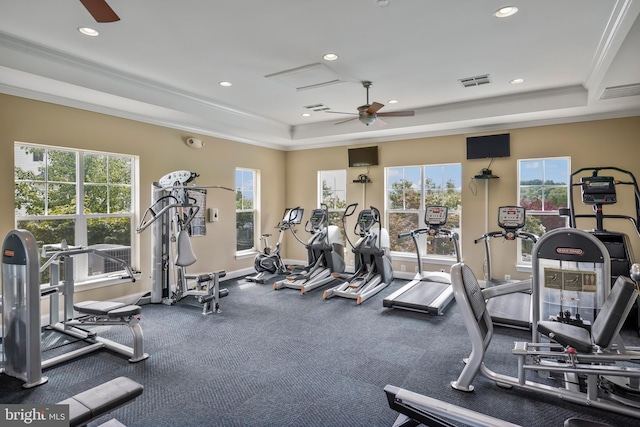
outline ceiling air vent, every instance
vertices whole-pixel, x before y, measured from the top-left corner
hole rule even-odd
[[[605,88],[600,98],[601,99],[609,99],[640,95],[640,82],[635,84],[624,85],[618,86]]]
[[[329,67],[324,64],[316,63],[300,67],[271,74],[265,76],[265,78],[279,81],[294,88],[298,91],[313,89],[335,84],[343,83],[338,74]]]
[[[490,79],[488,73],[487,75],[483,75],[472,77],[467,78],[459,79],[460,83],[465,87],[469,87],[478,86],[490,83]]]
[[[330,107],[328,107],[322,104],[316,104],[312,105],[304,106],[303,108],[311,110],[317,112],[330,110]]]

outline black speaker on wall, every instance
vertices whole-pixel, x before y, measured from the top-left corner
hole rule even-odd
[[[467,159],[481,159],[503,157],[510,157],[510,134],[506,133],[505,134],[489,135],[473,137],[468,137],[466,141],[467,155]]]

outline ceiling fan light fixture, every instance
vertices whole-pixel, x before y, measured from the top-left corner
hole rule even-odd
[[[92,37],[97,37],[99,34],[100,33],[96,30],[90,27],[80,27],[79,26],[78,31],[84,35]]]
[[[518,12],[518,8],[514,6],[506,6],[497,10],[493,15],[499,18],[503,18],[511,16],[517,13]]]
[[[358,118],[360,122],[368,126],[376,121],[377,116],[375,114],[373,115],[369,115],[361,114],[359,118]]]
[[[392,100],[388,100],[388,104],[397,104],[399,101],[396,99],[390,99]]]
[[[327,53],[323,55],[323,59],[327,61],[334,61],[338,59],[340,57],[335,53]]]

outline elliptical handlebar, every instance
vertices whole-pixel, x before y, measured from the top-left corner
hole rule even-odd
[[[352,203],[346,207],[342,217],[341,219],[347,242],[348,242],[352,249],[356,248],[355,247],[349,238],[348,234],[346,231],[346,218],[353,215],[354,214],[356,209],[357,209],[358,203]]]

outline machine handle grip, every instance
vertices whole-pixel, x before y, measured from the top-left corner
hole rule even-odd
[[[413,235],[426,233],[430,230],[422,228],[424,229],[415,229],[409,232],[402,233],[397,236],[399,237],[397,238],[402,239]]]
[[[531,233],[525,232],[517,232],[517,237],[524,238],[532,241],[535,243],[537,240],[538,238],[539,237]]]
[[[503,236],[503,231],[492,231],[494,232],[489,232],[484,234],[480,237],[474,240],[475,245],[476,244],[491,237]]]

